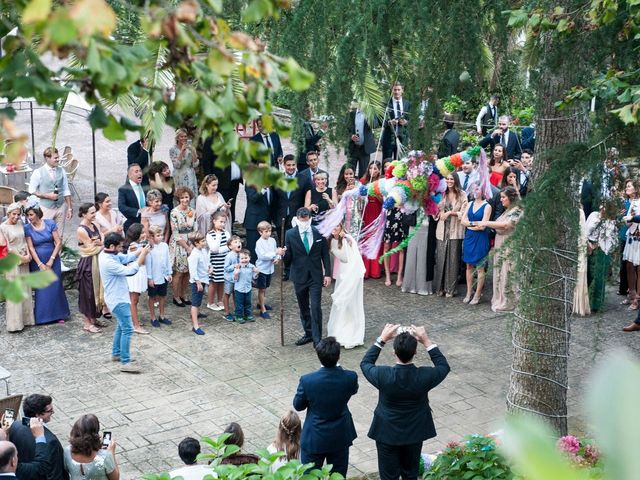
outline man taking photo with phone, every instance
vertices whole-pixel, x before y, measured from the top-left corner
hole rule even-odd
[[[368,436],[376,441],[379,473],[381,480],[397,480],[400,476],[405,480],[416,480],[418,475],[421,449],[424,441],[437,436],[429,404],[428,392],[442,382],[450,370],[447,360],[436,344],[431,342],[424,327],[401,327],[396,324],[386,324],[381,334],[365,354],[360,366],[365,377],[379,392],[379,399]],[[392,340],[396,364],[392,366],[377,366],[376,362],[385,344]],[[419,343],[424,347],[434,365],[433,367],[422,366],[418,367],[413,362]]]

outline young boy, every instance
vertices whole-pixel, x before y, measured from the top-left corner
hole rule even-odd
[[[198,335],[204,335],[205,333],[200,327],[198,322],[199,314],[199,307],[201,306],[203,297],[206,292],[208,287],[210,270],[209,257],[204,236],[197,232],[189,235],[189,241],[193,248],[188,258],[189,274],[192,294],[191,297],[191,311],[192,331]]]
[[[232,235],[227,242],[227,245],[230,251],[227,254],[225,258],[224,269],[224,295],[223,299],[224,311],[224,318],[228,321],[234,321],[234,317],[231,312],[230,303],[230,298],[234,291],[233,269],[229,270],[229,267],[240,263],[239,254],[242,249],[242,242],[239,236]]]
[[[252,315],[252,302],[251,298],[252,284],[252,280],[257,277],[258,271],[256,267],[250,263],[250,251],[246,249],[241,249],[239,256],[239,264],[231,265],[227,268],[233,272],[234,284],[235,312],[235,319],[238,323],[242,324],[255,321]]]
[[[146,266],[148,281],[148,302],[151,319],[151,326],[160,328],[160,324],[171,325],[172,321],[165,317],[165,301],[167,293],[167,283],[171,283],[172,279],[172,271],[169,256],[169,250],[168,246],[164,241],[164,233],[162,229],[156,225],[149,226],[149,230],[148,240],[152,248],[147,257]],[[158,318],[155,314],[155,304],[158,303]]]
[[[257,258],[256,263],[256,267],[259,271],[256,283],[258,290],[258,303],[257,307],[260,311],[259,317],[266,319],[271,318],[267,310],[272,310],[272,306],[265,304],[265,296],[266,290],[270,285],[272,275],[274,271],[274,265],[281,259],[284,254],[285,248],[278,248],[275,240],[271,236],[272,227],[270,223],[266,221],[262,221],[256,226],[260,236],[256,243],[255,252]]]

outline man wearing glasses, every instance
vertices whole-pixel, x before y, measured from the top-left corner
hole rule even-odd
[[[52,403],[52,398],[46,395],[32,394],[23,399],[23,419],[29,419],[29,425],[38,424],[43,427],[43,435],[34,436],[31,427],[26,425],[21,421],[16,421],[12,424],[9,434],[9,439],[16,447],[18,454],[18,472],[20,472],[20,464],[33,462],[39,458],[37,444],[43,443],[47,445],[46,455],[47,471],[46,480],[67,480],[68,476],[64,467],[63,449],[59,440],[46,426],[50,421],[55,412]]]

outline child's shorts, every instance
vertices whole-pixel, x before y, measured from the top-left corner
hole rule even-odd
[[[200,307],[202,303],[203,297],[207,294],[208,284],[202,283],[203,289],[201,292],[199,292],[196,283],[191,283],[191,305],[196,307]]]
[[[234,283],[226,280],[224,282],[224,293],[230,295],[234,295]]]
[[[271,280],[272,274],[266,274],[259,272],[256,281],[256,288],[261,289],[265,289],[270,287]]]
[[[150,286],[148,288],[148,296],[151,297],[166,297],[167,295],[167,284],[166,282],[161,284],[156,284],[154,287]]]

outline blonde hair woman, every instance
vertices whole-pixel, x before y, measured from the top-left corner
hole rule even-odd
[[[218,211],[225,213],[227,220],[225,228],[228,234],[231,234],[232,219],[231,218],[231,205],[229,201],[225,202],[224,198],[218,190],[219,181],[215,174],[210,174],[205,176],[200,186],[199,194],[196,200],[195,214],[198,226],[198,230],[202,235],[206,235],[210,229],[211,221],[211,217]]]
[[[174,168],[173,175],[176,190],[180,187],[187,187],[193,192],[197,192],[197,183],[195,170],[199,165],[199,160],[197,156],[196,151],[192,144],[192,139],[189,138],[185,129],[180,128],[176,132],[175,139],[176,145],[170,149],[169,154]],[[193,198],[190,203],[191,208],[195,207],[195,201]]]
[[[292,410],[290,410],[281,417],[278,427],[276,437],[271,445],[267,449],[269,453],[284,452],[285,455],[277,459],[271,466],[272,471],[278,470],[282,465],[291,460],[300,460],[300,454],[301,421],[299,415]]]

